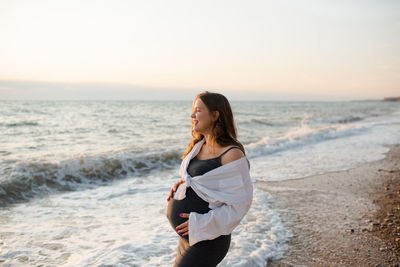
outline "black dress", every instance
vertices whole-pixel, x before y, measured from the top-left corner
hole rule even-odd
[[[222,235],[212,240],[205,240],[198,242],[192,246],[189,246],[188,235],[181,237],[180,235],[177,253],[174,266],[176,267],[191,266],[201,266],[205,267],[210,266],[215,266],[223,260],[229,249],[231,238],[231,234],[228,235]],[[186,191],[186,197],[181,200],[176,200],[172,198],[169,200],[167,210],[167,216],[173,229],[176,231],[176,227],[189,219],[187,218],[180,218],[179,213],[185,213],[196,212],[202,214],[206,213],[210,210],[208,202],[200,198],[191,187],[188,187]],[[220,166],[221,166],[221,156],[231,149],[236,147],[231,147],[224,152],[219,156],[215,158],[204,160],[200,160],[195,157],[190,161],[188,166],[187,171],[192,177],[202,175],[207,172]]]

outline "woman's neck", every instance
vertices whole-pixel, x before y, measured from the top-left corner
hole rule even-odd
[[[204,138],[204,140],[205,140],[203,145],[207,148],[207,150],[211,152],[212,153],[213,153],[212,136],[209,134],[203,134]],[[218,148],[219,147],[218,143],[215,143],[214,146],[214,148]]]

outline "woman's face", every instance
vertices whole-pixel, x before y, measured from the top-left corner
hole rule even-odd
[[[191,117],[192,127],[194,131],[203,133],[207,132],[210,128],[213,122],[211,115],[208,109],[204,103],[202,102],[200,98],[198,98],[194,103],[192,109]]]

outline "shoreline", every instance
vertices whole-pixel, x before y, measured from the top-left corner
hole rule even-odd
[[[400,266],[399,244],[400,228],[400,144],[388,146],[389,150],[383,159],[371,162],[364,163],[350,169],[319,174],[296,179],[281,181],[259,182],[259,188],[270,193],[274,199],[271,208],[276,210],[280,215],[285,226],[292,231],[293,237],[287,242],[288,248],[281,259],[277,260],[268,259],[267,266]]]

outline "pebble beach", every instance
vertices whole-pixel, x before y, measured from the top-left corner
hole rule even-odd
[[[281,214],[285,226],[293,231],[293,236],[289,242],[288,249],[281,259],[268,262],[267,266],[400,266],[400,145],[392,145],[384,158],[373,162],[365,163],[348,170],[331,172],[325,174],[306,177],[299,179],[264,183],[263,188],[272,194],[275,200],[270,206]]]

